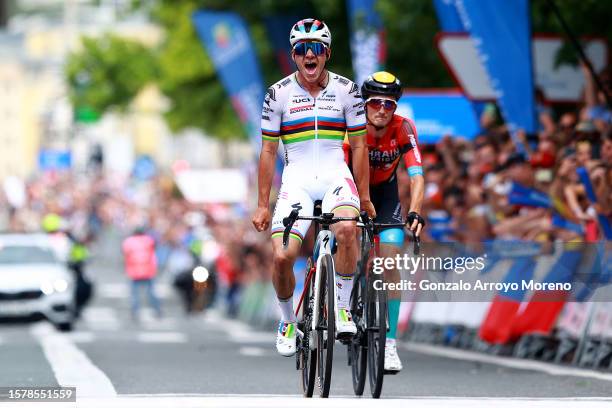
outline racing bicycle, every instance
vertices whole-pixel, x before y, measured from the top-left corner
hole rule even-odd
[[[404,228],[407,223],[375,223],[363,211],[360,216],[363,224],[361,242],[361,256],[354,279],[354,284],[350,299],[351,314],[357,328],[357,332],[348,346],[348,362],[351,367],[352,378],[354,393],[359,396],[364,393],[366,373],[368,373],[371,394],[373,398],[379,398],[381,394],[384,376],[384,365],[386,334],[389,328],[387,309],[387,294],[385,290],[376,290],[377,282],[383,280],[383,275],[373,273],[369,261],[379,253],[379,232],[388,228]],[[414,255],[418,255],[420,251],[420,239],[413,230]]]
[[[337,304],[334,259],[333,254],[337,251],[334,236],[329,226],[344,221],[359,221],[361,217],[335,217],[333,213],[321,213],[321,202],[316,201],[313,216],[300,216],[297,210],[293,210],[283,221],[285,228],[283,235],[283,246],[287,247],[290,230],[296,220],[309,220],[315,222],[315,233],[316,239],[312,256],[308,260],[304,286],[296,311],[296,316],[300,316],[299,312],[302,307],[302,313],[297,322],[298,328],[296,342],[296,367],[300,372],[300,379],[304,397],[312,397],[315,385],[315,380],[319,390],[319,395],[324,398],[328,397],[331,384],[334,345],[336,340],[335,325],[335,315]]]

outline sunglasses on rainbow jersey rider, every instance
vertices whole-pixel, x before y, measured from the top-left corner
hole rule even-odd
[[[312,50],[313,54],[317,56],[325,54],[327,48],[325,44],[320,42],[300,42],[294,46],[293,50],[295,51],[296,55],[303,56],[307,54],[308,50]]]
[[[369,98],[366,102],[367,105],[377,111],[383,106],[385,111],[392,111],[396,109],[397,107],[397,102],[393,100],[387,99],[373,98]]]

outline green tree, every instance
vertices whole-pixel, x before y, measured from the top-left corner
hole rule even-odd
[[[69,55],[65,69],[70,91],[70,98],[72,103],[77,109],[86,107],[100,113],[113,109],[120,111],[125,111],[134,97],[145,85],[154,81],[157,76],[157,61],[152,51],[138,42],[111,35],[106,35],[100,38],[82,38],[83,50]]]
[[[245,138],[245,132],[221,84],[218,80],[212,61],[205,52],[197,36],[191,20],[192,13],[200,8],[202,2],[194,0],[166,1],[159,1],[152,9],[154,19],[165,29],[166,37],[158,52],[160,75],[158,83],[162,92],[169,98],[171,105],[165,116],[169,126],[174,132],[191,127],[195,127],[222,139]]]

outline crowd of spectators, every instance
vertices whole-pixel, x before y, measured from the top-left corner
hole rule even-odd
[[[566,108],[556,114],[540,97],[538,104],[539,131],[532,135],[520,131],[514,139],[505,125],[500,123],[497,111],[493,106],[487,107],[481,117],[483,132],[470,142],[460,138],[447,136],[437,144],[422,147],[426,184],[425,213],[430,222],[425,231],[426,239],[475,242],[500,238],[507,238],[543,241],[557,239],[565,241],[575,239],[594,241],[603,236],[596,214],[601,214],[609,220],[612,213],[612,114],[602,91],[598,91],[587,69],[583,68],[587,79],[583,105]],[[576,171],[581,167],[586,168],[597,198],[597,203],[590,202]],[[513,201],[517,187],[522,194],[530,193],[546,198],[530,205],[523,200]],[[607,70],[600,78],[610,94],[612,87]]]

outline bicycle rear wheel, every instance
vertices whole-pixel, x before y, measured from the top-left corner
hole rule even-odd
[[[320,396],[323,398],[328,398],[331,384],[333,357],[333,350],[335,342],[335,274],[332,257],[328,254],[323,257],[319,274],[320,281],[319,286],[318,312],[317,335],[317,349],[318,355],[317,359],[318,371],[317,376]]]
[[[365,328],[364,309],[363,303],[364,299],[364,289],[363,274],[356,275],[362,278],[355,281],[351,298],[351,314],[357,328],[357,332],[348,347],[349,359],[351,367],[353,388],[355,395],[362,396],[365,386],[365,382],[367,370],[367,336]]]
[[[369,295],[365,304],[367,323],[368,351],[367,349],[368,358],[370,390],[373,398],[379,398],[381,394],[382,390],[384,375],[384,361],[386,337],[387,325],[387,305],[386,292],[374,289],[373,283],[377,280],[383,279],[379,276],[374,276],[373,274],[369,276],[373,279],[368,284],[367,290]]]
[[[312,264],[312,258],[308,259],[305,281],[302,313],[301,326],[303,333],[303,338],[299,340],[299,344],[297,356],[298,359],[297,364],[300,371],[300,379],[304,397],[311,398],[314,390],[317,364],[317,355],[316,344],[311,344],[314,336],[311,337],[312,329],[312,321],[314,302],[314,277],[307,282],[309,272]]]

